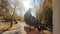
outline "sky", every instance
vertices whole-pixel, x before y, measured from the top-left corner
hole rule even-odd
[[[25,11],[22,11],[23,16],[26,12],[26,10],[27,12],[29,8],[36,7],[36,8],[41,5],[38,4],[41,4],[45,1],[43,0],[17,0],[20,2],[22,2],[23,7],[24,5]],[[36,15],[36,11],[32,11],[31,13],[34,17]],[[20,10],[16,9],[18,15],[20,15]],[[13,2],[14,4],[14,0],[10,0]],[[14,8],[14,6],[12,4],[11,6]],[[35,5],[34,2],[34,1],[35,1]],[[24,9],[23,8],[23,10],[24,10]]]

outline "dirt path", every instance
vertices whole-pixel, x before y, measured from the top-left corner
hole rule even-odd
[[[24,22],[22,23],[17,24],[20,26],[23,26],[19,29],[7,31],[1,34],[26,34],[25,30],[24,32],[24,27],[26,24]]]
[[[16,25],[20,26],[23,26],[19,29],[7,31],[1,34],[26,34],[26,32],[24,30],[24,26],[26,26],[25,22],[21,22]],[[44,33],[46,34],[50,34],[52,33],[46,30],[44,30]],[[17,27],[18,26],[16,26],[16,27]]]

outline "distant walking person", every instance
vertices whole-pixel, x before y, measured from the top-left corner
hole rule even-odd
[[[15,24],[19,24],[21,22],[18,20],[14,20],[15,22]]]

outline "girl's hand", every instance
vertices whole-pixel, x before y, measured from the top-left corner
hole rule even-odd
[[[27,34],[40,34],[39,30],[36,28],[35,28],[32,30],[31,30],[27,27],[25,25],[24,30],[25,30]]]

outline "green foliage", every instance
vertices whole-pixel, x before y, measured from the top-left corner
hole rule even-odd
[[[43,4],[42,8],[38,8],[42,10],[38,10],[38,14],[37,12],[39,18],[38,19],[40,23],[41,24],[47,26],[52,29],[53,24],[52,19],[53,21],[52,16],[53,16],[52,7],[52,2],[48,0],[46,0]]]
[[[3,20],[3,16],[0,16],[0,20]]]

